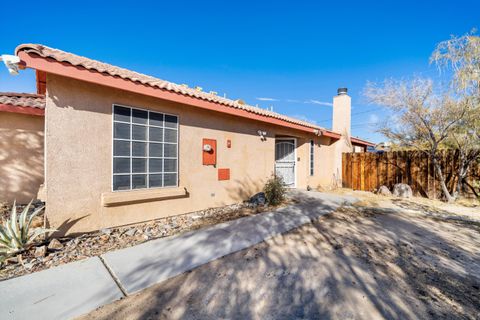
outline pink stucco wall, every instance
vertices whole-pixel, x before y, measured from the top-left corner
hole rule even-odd
[[[297,138],[297,187],[301,188],[322,186],[330,187],[336,171],[334,157],[341,157],[335,145],[331,143],[330,138],[310,136],[303,132],[214,112],[201,110],[194,107],[161,100],[49,74],[47,78],[46,141],[46,184],[47,218],[50,225],[64,232],[80,232],[96,230],[100,228],[130,224],[238,202],[261,190],[266,179],[273,173],[274,167],[275,136],[291,136]],[[140,200],[134,203],[105,206],[101,200],[119,192],[112,192],[112,103],[178,115],[179,119],[179,187],[187,189],[188,195],[172,199]],[[202,138],[217,139],[217,167],[202,165]],[[309,176],[309,139],[315,139],[315,176]],[[231,180],[218,181],[217,168],[230,168]],[[258,130],[267,131],[267,138],[264,142],[257,134]],[[147,190],[148,196],[157,193],[161,195],[164,190]],[[141,197],[146,195],[140,191],[123,191]],[[227,140],[231,140],[233,148],[227,148]]]
[[[39,116],[8,112],[0,112],[0,202],[6,202],[11,203],[15,200],[19,203],[27,203],[31,200],[37,198],[37,194],[40,186],[43,182],[44,170],[43,152],[44,148],[44,116]]]

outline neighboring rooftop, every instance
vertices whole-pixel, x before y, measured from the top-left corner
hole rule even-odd
[[[0,111],[7,112],[17,113],[36,116],[44,116],[45,112],[45,97],[44,95],[24,93],[0,92]]]
[[[375,143],[370,142],[366,140],[358,138],[359,137],[351,137],[350,139],[353,145],[370,146],[375,146]]]
[[[0,92],[0,105],[10,105],[16,107],[28,107],[32,108],[45,109],[45,97],[44,95],[24,93]]]

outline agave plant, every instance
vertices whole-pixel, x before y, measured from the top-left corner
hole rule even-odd
[[[32,200],[23,210],[19,216],[17,214],[16,202],[12,206],[10,218],[5,221],[0,227],[0,262],[9,256],[23,251],[29,248],[34,242],[37,237],[41,235],[56,230],[47,229],[39,227],[32,230],[30,227],[35,216],[37,216],[44,208],[43,206],[35,210],[32,214],[27,215],[32,203]]]

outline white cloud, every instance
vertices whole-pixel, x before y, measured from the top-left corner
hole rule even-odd
[[[333,106],[333,103],[327,102],[322,101],[313,99],[306,100],[304,101],[296,99],[287,99],[283,100],[275,98],[269,97],[256,97],[256,100],[268,102],[285,101],[291,103],[299,103],[312,104],[326,106]]]
[[[308,122],[312,124],[316,124],[318,123],[314,120],[309,118],[304,115],[296,114],[298,115],[293,115],[290,117],[303,121]]]
[[[327,102],[311,99],[304,101],[304,103],[309,104],[313,104],[325,106],[333,106],[333,103]]]
[[[260,101],[279,101],[279,100],[275,98],[265,97],[257,97],[256,99]]]

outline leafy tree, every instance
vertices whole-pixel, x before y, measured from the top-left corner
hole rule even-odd
[[[435,91],[432,80],[417,77],[412,80],[387,80],[380,84],[368,83],[364,93],[370,102],[384,106],[392,111],[394,116],[383,123],[378,130],[393,143],[403,148],[416,149],[428,155],[433,164],[439,179],[443,193],[448,202],[455,200],[446,185],[446,180],[441,165],[439,151],[457,124],[464,118],[466,108],[449,94]]]
[[[472,99],[464,98],[463,102],[465,106],[465,117],[454,127],[445,143],[446,146],[458,151],[459,159],[458,157],[457,180],[455,190],[452,192],[455,198],[460,194],[464,186],[468,186],[478,198],[479,195],[475,189],[468,183],[466,179],[472,164],[479,160],[480,154],[480,126],[478,104],[473,104]]]
[[[453,76],[450,85],[454,92],[458,95],[458,99],[464,104],[466,110],[464,119],[462,119],[451,133],[446,143],[459,151],[459,163],[457,175],[458,179],[454,196],[457,196],[461,191],[463,185],[468,185],[478,197],[478,194],[473,187],[469,185],[466,179],[469,170],[471,166],[480,156],[480,56],[480,38],[476,34],[476,30],[472,31],[461,37],[452,36],[450,40],[444,41],[438,44],[430,59],[430,61],[438,66],[441,71],[452,72]]]
[[[475,29],[461,37],[452,36],[450,40],[444,41],[439,43],[430,58],[431,62],[436,64],[442,70],[448,70],[453,71],[453,78],[451,82],[453,88],[458,92],[464,92],[466,95],[478,98],[480,97],[480,37],[476,35]]]
[[[430,61],[438,66],[441,70],[451,74],[450,88],[435,88],[432,79],[415,78],[411,80],[387,80],[380,84],[368,83],[364,93],[370,102],[384,106],[392,111],[394,115],[377,130],[402,148],[416,149],[428,155],[433,163],[441,185],[442,191],[448,202],[454,201],[462,189],[463,185],[468,185],[466,178],[471,165],[480,158],[480,38],[476,34],[476,30],[472,31],[463,36],[459,37],[454,36],[449,40],[439,43],[431,56]],[[440,162],[439,151],[443,148],[453,148],[459,150],[459,163],[455,190],[448,190]],[[476,193],[473,187],[470,188]]]

